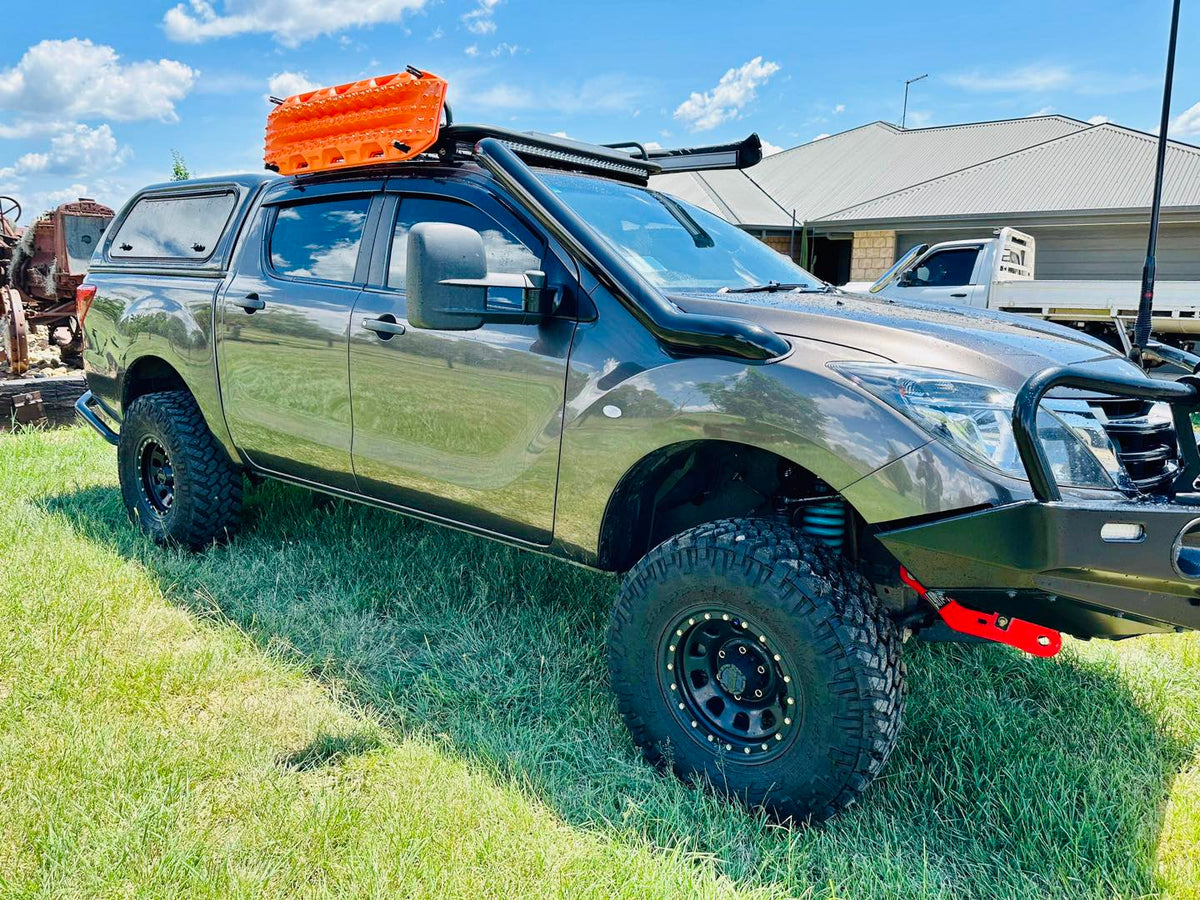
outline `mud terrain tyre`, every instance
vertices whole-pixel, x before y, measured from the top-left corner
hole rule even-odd
[[[231,462],[208,428],[202,414],[191,395],[184,390],[145,394],[130,405],[122,423],[118,448],[118,470],[122,494],[130,520],[159,545],[174,544],[197,550],[229,538],[239,526],[243,495],[243,476],[240,468]]]
[[[784,524],[768,520],[742,519],[713,522],[687,531],[652,549],[626,576],[612,614],[608,643],[611,680],[625,721],[648,762],[672,768],[682,779],[705,783],[781,820],[820,822],[853,802],[882,768],[896,740],[902,718],[904,673],[898,634],[866,581],[843,559]]]

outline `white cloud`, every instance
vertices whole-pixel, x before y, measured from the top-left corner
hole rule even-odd
[[[0,169],[0,179],[21,178],[41,174],[58,176],[75,177],[108,172],[121,166],[130,156],[129,148],[119,146],[111,129],[106,123],[94,128],[82,124],[73,124],[62,129],[52,137],[47,151],[26,153],[11,166]]]
[[[494,11],[502,0],[479,0],[476,8],[461,16],[462,24],[472,33],[482,35],[490,34],[496,32],[496,24],[494,20]]]
[[[198,72],[180,62],[167,59],[124,64],[112,47],[79,39],[43,41],[29,48],[14,67],[0,71],[0,109],[22,113],[30,119],[85,120],[104,119],[122,121],[153,119],[163,121],[178,121],[175,105],[194,85]]]
[[[470,57],[474,57],[478,56],[479,49],[477,44],[472,44],[465,48],[464,51],[465,54]]]
[[[1198,102],[1170,121],[1168,131],[1168,136],[1174,135],[1179,136],[1200,136],[1200,102]]]
[[[837,104],[833,109],[833,114],[840,114],[844,112],[846,108],[845,104]]]
[[[1087,119],[1088,124],[1096,125],[1108,123],[1110,121],[1109,117],[1102,115],[1095,115]]]
[[[1138,91],[1155,85],[1156,79],[1137,73],[1116,73],[1105,71],[1085,71],[1058,64],[1044,63],[1033,63],[1002,71],[988,72],[977,70],[950,75],[946,79],[951,85],[967,90],[980,92],[1027,93],[1057,90],[1085,94],[1108,94]]]
[[[500,42],[491,52],[492,57],[499,57],[506,54],[510,56],[516,55],[520,48],[516,45],[506,42]]]
[[[467,80],[461,80],[456,86],[455,110],[474,108],[486,113],[494,113],[498,111],[520,111],[533,109],[570,114],[585,112],[629,112],[642,97],[640,86],[628,79],[615,76],[598,76],[577,84],[542,85],[533,89],[502,82],[475,90]]]
[[[55,125],[40,121],[24,119],[13,123],[0,122],[0,139],[13,139],[17,140],[43,136],[54,129]]]
[[[168,10],[162,21],[168,37],[176,41],[192,43],[250,33],[268,33],[285,46],[295,46],[310,39],[359,27],[398,22],[407,14],[424,6],[427,0],[341,0],[335,3],[322,0],[188,0]]]
[[[312,81],[303,73],[287,71],[283,71],[270,76],[268,83],[269,95],[285,99],[291,96],[313,90],[321,86]]]
[[[743,107],[755,98],[757,87],[766,82],[780,67],[775,63],[758,56],[736,69],[732,68],[723,75],[715,88],[702,93],[694,92],[675,110],[674,117],[686,123],[692,131],[709,130],[726,121],[738,118]]]
[[[1050,115],[1054,113],[1054,106],[1044,106],[1036,111],[1027,115],[1026,118],[1040,117]]]
[[[524,109],[534,107],[537,103],[537,99],[533,93],[517,86],[502,83],[498,83],[479,92],[469,94],[469,102],[481,106],[498,109]]]
[[[1046,90],[1065,87],[1072,82],[1073,76],[1069,69],[1061,65],[1031,64],[1003,72],[987,74],[976,71],[949,76],[947,80],[953,85],[970,90],[979,91],[1007,91],[1012,92]]]
[[[830,137],[830,133],[819,133],[810,140],[815,141]]]
[[[765,139],[761,139],[762,143],[762,151],[764,157],[772,155],[783,151],[785,148],[774,144]]]

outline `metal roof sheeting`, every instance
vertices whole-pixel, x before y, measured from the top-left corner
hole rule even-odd
[[[798,221],[809,221],[896,190],[1088,127],[1085,123],[1062,116],[1044,116],[1032,118],[907,130],[877,121],[766,157],[760,164],[747,171],[716,171],[658,176],[650,180],[653,187],[689,200],[745,226],[781,227],[791,224],[791,210],[795,210]]]
[[[899,219],[964,217],[1006,214],[1146,209],[1151,203],[1157,138],[1112,124],[1102,124],[986,162],[910,186],[825,216],[824,221],[879,221]],[[1163,198],[1164,207],[1200,207],[1200,148],[1173,142],[1168,145]]]
[[[1148,208],[1153,177],[1154,136],[1108,123],[1094,126],[1063,116],[1049,116],[910,130],[875,122],[772,155],[750,170],[668,174],[651,179],[652,186],[691,202],[745,227],[784,228],[791,225],[791,210],[799,222],[873,222],[1018,213],[1090,212]],[[1200,207],[1200,148],[1172,141],[1168,154],[1164,207]]]

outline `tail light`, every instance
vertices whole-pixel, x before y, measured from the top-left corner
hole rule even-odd
[[[76,316],[81,328],[96,296],[97,290],[96,286],[84,283],[79,285],[76,289]]]

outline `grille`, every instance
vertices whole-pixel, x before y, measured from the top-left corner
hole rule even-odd
[[[1141,493],[1163,493],[1170,487],[1180,469],[1178,446],[1174,424],[1170,418],[1152,414],[1153,404],[1147,401],[1128,398],[1114,398],[1091,402],[1103,410],[1107,418],[1105,427],[1128,477]]]

